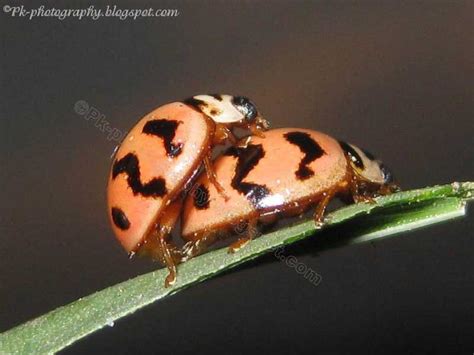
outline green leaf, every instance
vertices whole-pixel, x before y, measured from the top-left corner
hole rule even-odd
[[[474,182],[465,182],[397,193],[389,196],[377,198],[375,204],[356,204],[338,210],[328,215],[324,230],[316,230],[312,221],[303,222],[260,237],[235,254],[228,254],[226,248],[204,254],[180,265],[178,281],[173,287],[167,288],[163,286],[167,270],[163,269],[136,277],[83,298],[0,334],[0,354],[50,353],[58,351],[78,340],[153,302],[174,294],[181,290],[282,246],[290,244],[313,235],[322,249],[359,243],[380,238],[462,216],[465,212],[466,201],[473,199],[474,193]]]

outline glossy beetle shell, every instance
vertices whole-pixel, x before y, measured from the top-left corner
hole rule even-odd
[[[107,193],[108,197],[109,215],[113,229],[122,246],[129,252],[134,251],[140,244],[150,228],[154,228],[154,223],[167,204],[181,193],[184,184],[199,167],[212,139],[209,134],[212,123],[209,118],[202,113],[182,103],[177,102],[165,105],[153,111],[140,120],[127,135],[116,153],[109,180]]]
[[[252,137],[246,147],[231,148],[226,154],[215,161],[214,166],[218,179],[230,197],[227,201],[219,194],[206,177],[201,177],[196,183],[197,189],[186,199],[183,215],[183,238],[191,241],[199,238],[205,233],[248,219],[257,213],[260,217],[268,214],[297,212],[301,210],[301,206],[316,202],[324,192],[345,182],[347,178],[348,163],[345,154],[338,141],[322,133],[310,130],[296,129],[277,129],[266,132],[264,138]]]

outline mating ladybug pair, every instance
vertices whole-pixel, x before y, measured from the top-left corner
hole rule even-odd
[[[240,238],[230,245],[229,252],[235,252],[257,235],[258,226],[275,222],[278,218],[299,215],[311,208],[315,208],[314,222],[321,227],[325,210],[330,201],[337,196],[348,202],[370,201],[376,196],[390,193],[397,189],[388,170],[370,154],[350,144],[336,140],[320,132],[305,129],[287,128],[268,130],[269,125],[249,99],[227,95],[198,95],[186,100],[162,106],[142,118],[127,135],[115,155],[108,183],[108,208],[113,229],[122,246],[131,254],[138,253],[150,256],[169,268],[166,286],[176,281],[176,265],[204,251],[223,235],[239,234]],[[170,240],[170,234],[180,216],[182,221],[181,236],[187,243],[179,249]],[[230,143],[230,147],[213,162],[211,158],[213,146]],[[235,126],[249,130],[250,136],[240,140],[235,137],[232,130]]]

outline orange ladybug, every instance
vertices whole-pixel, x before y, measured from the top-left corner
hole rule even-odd
[[[234,144],[237,140],[231,131],[235,127],[245,128],[257,136],[268,129],[268,122],[261,117],[253,103],[247,97],[215,94],[195,96],[181,102],[175,102],[159,107],[142,118],[131,130],[124,139],[115,154],[108,181],[107,195],[108,201],[108,212],[114,233],[127,252],[146,254],[161,262],[169,268],[169,274],[166,280],[167,285],[174,283],[176,276],[176,262],[181,258],[179,250],[168,242],[168,237],[180,214],[183,199],[201,167],[204,166],[208,179],[225,201],[228,197],[227,193],[215,176],[211,161],[212,147],[229,141]]]
[[[206,176],[202,176],[196,181],[197,192],[187,197],[184,205],[182,235],[187,242],[183,250],[182,262],[203,252],[223,234],[241,234],[241,238],[230,245],[229,252],[235,252],[257,235],[257,223],[265,224],[272,223],[278,218],[299,215],[311,208],[315,208],[314,219],[318,227],[322,226],[324,213],[329,202],[336,196],[357,202],[364,201],[371,201],[375,196],[388,194],[398,189],[388,169],[370,154],[353,145],[336,140],[327,135],[313,130],[293,128],[284,128],[267,131],[264,137],[251,137],[237,146],[232,147],[214,162],[216,177],[228,195],[228,200],[222,197]]]

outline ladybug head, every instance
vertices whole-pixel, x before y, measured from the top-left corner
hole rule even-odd
[[[369,152],[357,147],[357,146],[343,142],[340,143],[355,173],[360,177],[367,181],[378,185],[393,186],[393,189],[398,189],[394,180],[394,176],[388,167],[381,161]]]
[[[244,126],[254,128],[263,131],[268,129],[269,125],[267,121],[261,117],[255,105],[251,100],[244,96],[237,96],[218,94],[214,94],[210,95],[198,95],[186,100],[185,103],[191,105],[205,114],[217,123],[228,125]]]
[[[254,103],[244,96],[233,96],[231,100],[234,107],[241,113],[243,118],[242,119],[248,122],[253,122],[256,118],[258,114],[257,109]]]
[[[268,121],[263,118],[258,112],[256,107],[253,102],[246,97],[242,96],[235,96],[232,100],[233,105],[235,106],[238,111],[242,113],[243,117],[241,123],[245,125],[249,125],[253,127],[259,131],[263,131],[268,130],[270,126]]]

